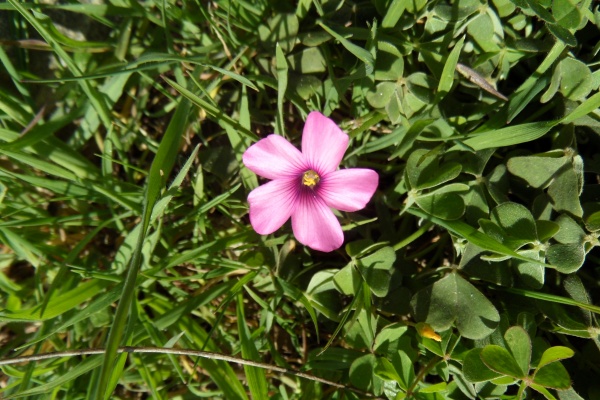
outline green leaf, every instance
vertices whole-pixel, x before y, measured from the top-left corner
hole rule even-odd
[[[557,22],[563,27],[567,29],[573,29],[577,28],[581,20],[581,13],[577,5],[580,1],[566,0],[553,0],[552,5],[552,13]]]
[[[498,324],[500,317],[494,305],[480,292],[472,285],[457,273],[451,273],[432,285],[418,292],[411,301],[411,305],[415,313],[415,320],[426,322],[436,331],[444,331],[455,325],[463,337],[474,339],[481,339],[492,333]]]
[[[490,195],[495,202],[499,204],[508,201],[507,193],[509,192],[509,178],[507,173],[507,169],[504,164],[500,164],[486,177],[485,182],[486,187]]]
[[[463,36],[455,45],[446,60],[440,80],[438,85],[437,92],[437,102],[445,97],[452,87],[454,80],[455,71],[457,63],[465,41],[465,36]]]
[[[542,367],[537,370],[533,378],[534,383],[548,388],[561,389],[568,389],[571,385],[571,379],[565,367],[559,362],[553,362]]]
[[[375,372],[377,371],[379,364],[375,355],[371,354],[367,354],[354,360],[349,371],[350,382],[356,387],[363,390],[375,393],[377,395],[381,393],[383,385],[383,381]]]
[[[479,133],[467,139],[462,140],[462,144],[471,148],[476,151],[489,148],[505,147],[528,142],[535,140],[543,136],[547,133],[556,125],[556,121],[549,121],[545,122],[532,122]],[[460,145],[454,145],[449,151],[461,149]]]
[[[554,237],[561,229],[558,223],[551,221],[543,220],[538,218],[535,222],[539,240],[542,242],[546,242],[550,239]]]
[[[574,101],[585,100],[590,92],[597,86],[592,78],[592,74],[588,66],[582,62],[573,58],[569,57],[562,60],[559,65],[561,73],[560,88],[561,94],[567,98]]]
[[[571,243],[575,243],[582,244],[584,240],[586,235],[584,231],[575,220],[574,220],[569,216],[565,214],[561,214],[556,220],[556,223],[559,225],[560,229],[557,233],[553,238],[560,243],[567,244]]]
[[[518,157],[513,157],[508,160],[507,164],[507,168],[512,174],[525,180],[530,185],[535,188],[545,188],[549,186],[557,172],[570,161],[568,157],[557,157],[553,154],[541,154],[532,156]]]
[[[506,246],[498,241],[493,239],[484,233],[479,231],[475,228],[459,220],[451,221],[446,221],[429,215],[422,211],[415,208],[409,208],[407,211],[412,214],[430,221],[435,224],[443,227],[463,238],[484,250],[491,251],[498,254],[545,266],[549,266],[538,260],[528,258],[517,253],[511,248]]]
[[[404,76],[404,60],[401,54],[393,46],[392,53],[380,49],[377,54],[375,76],[375,81],[392,81],[395,83]]]
[[[583,210],[581,206],[579,197],[581,193],[580,178],[580,174],[575,169],[575,165],[569,165],[564,167],[559,174],[555,178],[548,188],[548,196],[552,199],[552,203],[554,210],[567,212],[577,217],[583,217]]]
[[[37,306],[30,309],[18,310],[12,311],[8,309],[0,311],[0,322],[19,321],[35,322],[49,320],[65,313],[75,308],[93,297],[112,283],[108,281],[96,280],[91,280],[81,283],[73,289],[55,296],[51,298],[44,310],[43,317],[41,314],[41,307]]]
[[[367,93],[366,98],[370,105],[375,108],[381,109],[385,107],[389,102],[392,95],[396,90],[397,86],[396,82],[379,82],[375,87],[375,88]]]
[[[77,77],[82,76],[82,72],[74,61],[55,39],[51,32],[47,29],[48,24],[52,24],[48,17],[40,13],[35,14],[42,16],[43,20],[31,14],[29,10],[25,9],[19,1],[13,0],[8,0],[11,4],[33,27],[52,48],[58,57],[63,60],[72,74]],[[92,85],[87,80],[80,80],[78,82],[90,103],[97,113],[106,129],[109,129],[112,123],[112,119],[110,113],[104,99]]]
[[[283,50],[278,42],[275,49],[276,53],[277,88],[277,123],[276,121],[277,128],[276,133],[283,136],[285,135],[285,131],[283,109],[283,105],[288,82],[288,65]]]
[[[38,395],[46,395],[55,389],[74,381],[78,377],[101,365],[103,359],[99,356],[91,356],[84,359],[79,363],[61,375],[52,380],[48,381],[48,382],[20,392],[12,397],[15,398]]]
[[[393,0],[391,4],[388,6],[387,11],[383,19],[382,24],[382,28],[393,28],[397,23],[406,9],[406,2],[403,0]]]
[[[585,252],[583,246],[577,243],[570,243],[564,244],[560,243],[558,244],[554,244],[549,247],[546,254],[549,262],[561,273],[568,274],[575,272],[582,266],[585,260]]]
[[[600,93],[596,93],[584,101],[578,106],[569,114],[560,121],[562,124],[566,124],[571,123],[578,119],[587,115],[597,109],[600,105]]]
[[[540,369],[545,366],[551,363],[564,359],[570,358],[574,356],[574,351],[568,347],[562,346],[554,346],[544,351],[540,360],[538,363],[537,369]]]
[[[240,293],[237,297],[237,312],[238,330],[240,338],[242,354],[243,358],[258,362],[262,361],[259,353],[250,331],[246,323],[243,298]],[[252,366],[244,365],[244,369],[252,398],[257,399],[268,398],[268,385],[266,377],[266,370]]]
[[[556,400],[556,397],[555,397],[544,387],[540,385],[533,383],[532,382],[529,386],[533,389],[540,393],[548,400]]]
[[[385,380],[391,380],[397,382],[402,389],[406,390],[406,386],[403,382],[402,378],[398,374],[393,365],[388,359],[384,358],[378,358],[378,364],[375,370],[375,375]]]
[[[205,100],[185,87],[176,82],[169,79],[165,78],[165,82],[177,90],[183,96],[188,99],[197,106],[204,110],[208,115],[211,118],[220,125],[223,126],[229,125],[238,130],[239,133],[253,140],[257,140],[256,135],[244,127],[237,121],[230,116],[225,114],[218,108],[208,101]]]
[[[504,335],[505,342],[513,357],[522,371],[526,373],[529,371],[532,351],[531,341],[527,332],[521,326],[513,326],[506,331]]]
[[[538,263],[526,262],[519,260],[513,260],[515,266],[516,266],[519,278],[521,281],[530,287],[536,289],[540,289],[543,287],[545,279],[545,268]],[[522,255],[536,260],[543,261],[542,257],[540,255],[540,251],[536,249],[529,250],[521,250],[517,252]]]
[[[409,357],[405,351],[399,350],[396,354],[392,356],[391,361],[400,378],[399,384],[402,389],[407,390],[413,383],[415,378],[414,365],[414,361]]]
[[[463,374],[466,379],[471,382],[483,382],[492,380],[502,376],[503,375],[490,369],[483,362],[480,355],[483,348],[474,348],[467,353],[463,362]]]
[[[278,44],[286,54],[293,50],[295,43],[299,28],[299,22],[297,16],[291,13],[276,13],[268,22],[270,30],[270,35],[264,40],[269,42]]]
[[[548,23],[553,23],[556,21],[555,20],[552,14],[541,4],[540,4],[539,0],[525,0],[525,1],[529,7],[537,16],[543,20]]]
[[[348,264],[334,275],[333,279],[337,287],[343,295],[354,295],[358,290],[361,280],[360,276],[357,270],[353,268],[352,264]]]
[[[600,230],[600,211],[595,211],[585,216],[585,224],[586,228],[590,231],[595,232]]]
[[[487,345],[482,350],[480,355],[483,362],[487,367],[498,373],[519,379],[525,379],[525,373],[518,364],[508,350],[497,345]]]
[[[376,337],[373,347],[374,352],[381,355],[385,355],[389,360],[399,350],[407,351],[403,347],[404,344],[408,349],[412,348],[410,335],[408,334],[409,330],[408,326],[403,323],[394,323],[383,328]]]
[[[523,243],[529,243],[537,240],[537,233],[535,221],[529,210],[524,206],[520,204],[511,202],[507,202],[499,205],[492,210],[490,218],[497,226],[501,227],[504,233],[512,240],[516,240]]]
[[[360,47],[349,41],[345,38],[324,24],[320,21],[317,21],[317,24],[322,27],[325,31],[331,35],[343,45],[346,49],[360,60],[365,63],[367,69],[367,73],[371,73],[368,71],[373,71],[375,62],[373,57],[371,53],[365,49]]]
[[[408,179],[412,188],[420,190],[437,186],[441,184],[449,181],[455,178],[460,174],[462,167],[459,163],[449,162],[439,166],[436,152],[423,149],[413,151],[407,161],[406,168]]]
[[[126,324],[133,299],[136,292],[136,278],[143,260],[142,255],[143,247],[150,222],[151,214],[160,192],[165,186],[164,178],[169,176],[174,165],[179,148],[181,136],[185,131],[189,114],[190,104],[187,100],[183,100],[179,104],[162,139],[155,157],[151,165],[143,203],[144,207],[141,220],[138,226],[140,231],[127,272],[124,283],[123,294],[119,302],[111,329],[108,338],[101,372],[96,387],[95,398],[103,399],[109,396],[115,388],[109,384],[123,371],[119,368],[115,368],[115,360],[118,348],[122,342]]]
[[[357,260],[356,262],[358,270],[373,293],[378,297],[385,297],[390,289],[391,278],[393,265],[396,259],[396,254],[392,247],[387,246],[378,250],[372,254]]]
[[[571,47],[575,47],[578,43],[576,37],[567,29],[557,24],[546,24],[546,26],[551,33],[558,39],[567,45]]]
[[[292,70],[303,75],[308,74],[321,73],[327,71],[327,66],[326,61],[318,47],[308,47],[299,52],[295,52],[286,58],[287,63]],[[281,63],[281,61],[277,58],[277,62]],[[321,84],[320,80],[317,81]]]
[[[444,190],[449,186],[454,186],[452,185],[448,185],[429,193],[417,196],[415,199],[416,204],[430,215],[446,220],[455,220],[461,217],[465,211],[465,204],[463,198],[455,192]],[[464,186],[463,191],[468,190],[468,186],[460,184],[455,184],[458,185]]]

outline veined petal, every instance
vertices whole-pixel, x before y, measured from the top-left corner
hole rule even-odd
[[[248,196],[250,221],[252,226],[257,233],[265,235],[272,233],[281,227],[290,217],[295,210],[300,188],[297,178],[291,179],[279,179],[273,180],[251,191]]]
[[[322,177],[318,188],[317,193],[329,207],[343,211],[356,211],[365,207],[377,188],[378,184],[378,174],[372,169],[352,168],[334,171]]]
[[[282,177],[288,177],[301,174],[305,168],[304,157],[301,152],[285,139],[281,136],[272,134],[254,144],[247,149],[243,155],[243,164],[255,173],[267,179],[274,179]]]
[[[303,130],[302,143],[302,152],[311,168],[320,174],[324,174],[336,170],[343,157],[348,145],[349,137],[333,121],[317,111],[313,111],[308,116]]]
[[[339,248],[343,244],[344,238],[340,224],[333,213],[321,198],[310,193],[303,193],[298,199],[295,209],[292,214],[292,226],[294,234],[299,242],[313,249],[325,252],[329,252]]]

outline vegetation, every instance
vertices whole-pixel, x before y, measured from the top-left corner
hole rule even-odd
[[[0,4],[0,249],[0,398],[306,399],[409,398],[420,399],[593,399],[600,393],[600,328],[597,322],[600,274],[600,93],[600,8],[592,0],[364,0],[303,0],[282,2],[265,0],[111,0],[104,2],[53,2],[9,0]],[[265,181],[243,166],[242,157],[249,145],[274,132],[299,146],[306,115],[315,109],[330,117],[351,137],[341,168],[362,167],[378,171],[379,187],[366,209],[351,213],[335,211],[345,233],[344,247],[326,254],[297,243],[289,223],[269,236],[254,233],[248,217],[247,193]]]

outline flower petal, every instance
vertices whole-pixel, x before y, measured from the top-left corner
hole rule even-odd
[[[272,134],[254,144],[247,149],[243,155],[243,163],[253,172],[267,179],[273,179],[301,174],[305,169],[304,157],[301,152],[285,139],[281,136]]]
[[[302,145],[302,152],[311,168],[322,175],[336,170],[343,157],[348,145],[349,138],[333,121],[317,111],[313,111],[308,116],[303,130]]]
[[[329,207],[343,211],[356,211],[364,208],[371,198],[378,186],[378,175],[373,169],[351,168],[332,172],[322,177],[317,190],[318,194]]]
[[[250,221],[254,229],[257,233],[265,235],[272,233],[281,227],[289,218],[295,210],[299,191],[299,184],[297,178],[291,179],[277,179],[269,182],[251,191],[248,196]]]
[[[339,248],[343,244],[344,236],[339,222],[333,213],[321,198],[310,193],[303,193],[299,196],[295,209],[292,214],[292,226],[294,234],[299,242],[313,249],[325,252],[329,252]]]

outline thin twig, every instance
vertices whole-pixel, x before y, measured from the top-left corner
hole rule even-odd
[[[372,399],[383,399],[370,393],[338,383],[309,374],[295,370],[249,360],[217,353],[203,351],[183,349],[152,347],[136,347],[126,346],[118,348],[118,353],[135,353],[139,354],[144,353],[179,355],[200,357],[210,359],[236,363],[242,365],[246,365],[295,376],[328,385],[336,388],[349,390]],[[105,349],[99,348],[90,349],[70,350],[33,355],[4,359],[0,359],[0,366],[58,358],[67,357],[89,355],[99,355],[105,353]]]

